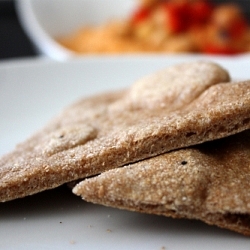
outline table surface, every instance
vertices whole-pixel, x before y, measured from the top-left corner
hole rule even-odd
[[[0,60],[8,59],[9,58],[32,57],[36,56],[37,54],[31,42],[28,37],[27,37],[18,20],[15,9],[14,1],[8,0],[0,0]]]

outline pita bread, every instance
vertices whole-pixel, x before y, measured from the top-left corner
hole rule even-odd
[[[117,169],[110,170],[96,177],[84,180],[73,189],[74,194],[80,195],[87,201],[114,207],[135,211],[181,218],[198,219],[210,224],[225,228],[250,236],[250,133],[250,129],[236,135],[184,149],[178,150],[171,152]]]
[[[81,100],[66,109],[43,129],[26,141],[17,146],[14,151],[0,159],[0,201],[5,201],[32,194],[55,187],[67,182],[98,174],[109,169],[118,167],[163,153],[175,149],[196,144],[237,133],[250,127],[250,82],[228,83],[220,83],[230,81],[228,72],[216,64],[208,62],[193,62],[170,67],[138,81],[129,89],[113,93],[107,93]]]

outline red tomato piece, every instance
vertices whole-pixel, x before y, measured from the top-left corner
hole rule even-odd
[[[174,33],[182,32],[183,31],[187,29],[189,19],[188,16],[188,4],[184,3],[175,3],[169,2],[162,5],[166,13],[167,19],[167,24],[169,29]]]
[[[221,47],[214,45],[210,44],[212,45],[208,45],[205,47],[203,52],[209,54],[227,55],[233,55],[241,53],[242,51],[239,50],[231,47]]]
[[[213,9],[213,8],[212,4],[211,4],[206,1],[197,1],[190,4],[190,15],[193,25],[199,25],[204,23],[208,21],[212,13]]]
[[[150,9],[148,8],[142,7],[138,9],[137,9],[132,16],[131,20],[132,24],[136,24],[148,18],[148,17],[150,13]]]
[[[247,24],[245,20],[243,19],[242,19],[235,21],[235,23],[230,27],[229,28],[229,32],[232,38],[235,39],[240,38],[247,30]]]

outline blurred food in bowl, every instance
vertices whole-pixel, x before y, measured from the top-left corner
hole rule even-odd
[[[176,53],[180,52],[189,53],[232,54],[250,52],[250,30],[245,13],[247,9],[232,4],[228,4],[223,0],[213,1],[199,0],[86,0],[19,0],[15,2],[19,19],[24,29],[39,52],[57,60],[63,60],[81,55],[94,54],[154,53]],[[222,1],[225,3],[218,4]]]
[[[250,52],[250,29],[248,23],[246,19],[243,15],[240,8],[234,4],[225,4],[214,8],[212,13],[207,24],[199,29],[194,31],[194,37],[198,47],[202,52],[210,53],[215,54],[234,54],[246,52]]]
[[[72,31],[67,35],[56,38],[60,44],[68,49],[80,54],[93,53],[116,53],[139,52],[187,52],[198,53],[221,54],[231,55],[250,51],[250,29],[247,21],[240,8],[235,4],[214,4],[207,0],[139,0],[135,9],[129,13],[129,17],[111,22],[106,22],[101,25],[93,26],[84,26],[77,30]]]

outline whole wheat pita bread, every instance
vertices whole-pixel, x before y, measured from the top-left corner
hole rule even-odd
[[[110,170],[98,176],[87,179],[78,184],[73,190],[77,195],[81,195],[86,201],[129,210],[181,218],[198,219],[210,224],[225,228],[250,236],[250,130],[232,136],[184,149],[174,151],[129,165],[121,168]]]
[[[228,83],[219,83],[230,81],[228,72],[216,64],[208,62],[193,62],[170,67],[138,81],[129,89],[119,92],[102,94],[82,100],[67,108],[44,128],[26,141],[17,146],[15,150],[0,159],[0,201],[5,201],[32,194],[48,189],[56,187],[64,183],[100,173],[108,169],[117,167],[178,148],[196,144],[237,133],[250,127],[250,82]]]

